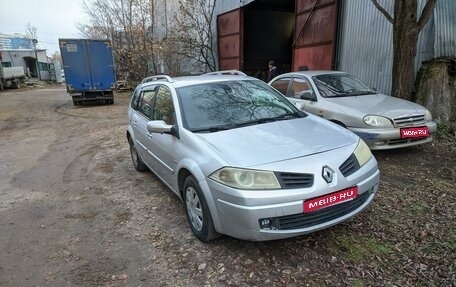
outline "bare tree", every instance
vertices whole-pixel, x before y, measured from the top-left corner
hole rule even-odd
[[[214,71],[216,68],[216,54],[215,50],[216,44],[215,32],[213,30],[214,12],[216,0],[179,0],[179,12],[174,16],[175,24],[173,34],[166,40],[171,43],[170,47],[176,47],[174,54],[188,59],[192,61],[197,65],[202,67],[204,71]]]
[[[414,64],[417,48],[418,35],[428,21],[435,6],[437,0],[427,0],[426,4],[419,18],[417,16],[418,5],[417,0],[394,0],[394,17],[389,14],[376,0],[371,0],[375,6],[386,18],[389,22],[393,24],[393,50],[392,95],[403,99],[412,100],[414,91]]]
[[[52,56],[51,57],[53,61],[58,61],[61,65],[62,63],[61,56],[60,52],[56,51],[52,54]]]
[[[37,39],[37,27],[33,25],[29,22],[28,22],[26,26],[25,33],[25,37],[29,39]]]
[[[106,38],[111,40],[116,67],[119,78],[132,81],[139,81],[150,73],[156,73],[156,66],[154,63],[154,44],[150,36],[150,32],[153,28],[154,12],[153,14],[154,0],[84,0],[84,9],[89,18],[89,24],[79,24],[78,28],[82,36],[89,38]]]

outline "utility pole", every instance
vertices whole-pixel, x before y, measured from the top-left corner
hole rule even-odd
[[[38,62],[37,50],[36,45],[38,43],[37,39],[33,39],[32,42],[34,46],[35,53],[36,63],[36,68],[38,79],[41,80],[41,78]]]

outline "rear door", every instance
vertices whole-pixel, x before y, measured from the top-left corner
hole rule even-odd
[[[59,41],[65,75],[67,84],[72,86],[77,91],[84,91],[109,90],[115,87],[116,80],[111,46],[109,41],[105,40],[70,39],[60,39]]]
[[[293,47],[293,71],[301,70],[306,68],[310,70],[330,70],[334,68],[336,30],[337,20],[337,0],[295,0],[296,10],[295,33]]]
[[[218,16],[217,19],[218,51],[219,59],[219,70],[229,70],[233,69],[242,70],[243,66],[243,12],[241,9],[237,9]]]
[[[87,47],[88,57],[90,67],[91,87],[94,90],[107,90],[115,87],[116,82],[114,68],[111,45],[109,41],[93,40],[88,40],[86,45]]]
[[[60,49],[61,54],[63,63],[63,67],[65,75],[65,80],[68,86],[73,89],[77,91],[91,91],[91,78],[89,64],[89,60],[84,40],[70,39],[59,39]]]
[[[132,116],[131,123],[134,135],[136,148],[141,158],[150,168],[155,169],[155,159],[149,151],[148,146],[150,140],[150,136],[147,130],[147,124],[151,119],[153,115],[153,107],[155,102],[157,91],[158,90],[157,86],[150,86],[140,91],[138,101],[136,104],[136,110]]]

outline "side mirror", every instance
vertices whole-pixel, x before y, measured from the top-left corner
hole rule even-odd
[[[154,121],[149,121],[147,124],[147,128],[148,132],[153,133],[158,133],[163,134],[163,133],[172,135],[178,138],[179,138],[179,135],[177,127],[173,125],[169,125],[164,122],[166,121],[160,120],[152,120]]]
[[[313,91],[309,90],[301,92],[299,96],[300,96],[301,99],[305,100],[316,101],[315,95],[314,95]]]

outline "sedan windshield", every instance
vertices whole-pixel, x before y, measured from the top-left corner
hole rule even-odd
[[[194,132],[213,132],[245,126],[280,120],[284,120],[302,117],[298,110],[287,100],[264,83],[258,80],[247,81],[225,81],[212,83],[208,83],[182,87],[178,89],[179,101],[183,117],[184,126],[188,129]]]
[[[320,93],[324,97],[335,97],[358,96],[363,95],[376,94],[376,91],[369,87],[360,80],[353,76],[348,74],[337,73],[333,74],[326,74],[322,75],[314,76],[312,78]]]

